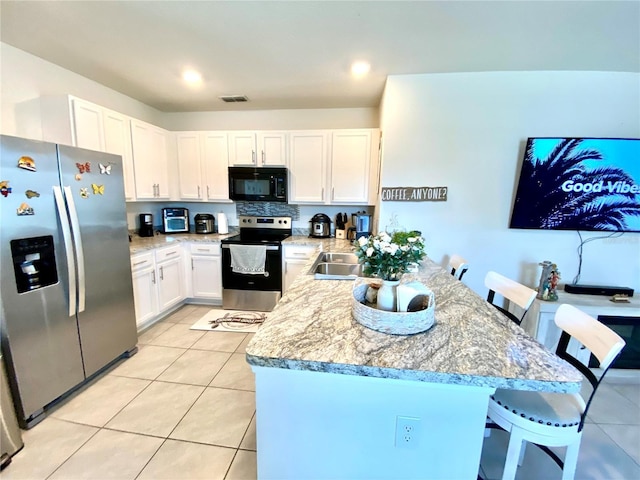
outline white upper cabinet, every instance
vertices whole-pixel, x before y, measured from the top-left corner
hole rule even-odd
[[[169,199],[168,168],[167,131],[142,121],[131,119],[131,129],[137,200],[164,200]]]
[[[257,138],[258,166],[287,166],[287,135],[285,132],[269,131],[263,131],[261,132],[257,132]]]
[[[121,156],[123,163],[122,167],[126,200],[135,200],[135,188],[130,126],[130,119],[126,116],[83,100],[71,97],[72,122],[73,126],[73,144],[78,147],[114,154]]]
[[[179,198],[185,200],[203,200],[202,183],[201,153],[200,136],[197,132],[180,132],[176,134],[177,154],[179,177]]]
[[[379,166],[378,153],[379,133],[378,129],[346,129],[325,131],[299,131],[290,133],[290,157],[289,161],[290,179],[290,203],[310,204],[363,205],[374,204],[377,187]]]
[[[377,146],[378,142],[377,130],[364,129],[360,130],[336,130],[332,133],[330,185],[331,189],[329,201],[334,204],[369,204],[370,180],[372,173],[372,162],[377,160],[378,149],[373,147]],[[372,160],[372,151],[376,154],[376,158]]]
[[[257,132],[249,131],[237,131],[228,133],[229,149],[229,165],[240,165],[261,167],[268,166],[286,166],[287,162],[287,136],[286,132],[271,131],[261,131]]]
[[[130,119],[123,115],[113,111],[104,109],[103,116],[105,152],[122,156],[123,164],[124,187],[126,200],[135,200],[136,196],[135,191],[134,168],[131,138],[131,132]]]
[[[73,144],[78,147],[98,151],[105,152],[105,147],[103,116],[104,108],[85,101],[71,97],[73,133]]]
[[[299,131],[290,133],[290,153],[289,160],[290,190],[289,203],[324,203],[327,178],[327,168],[330,134],[326,131]]]
[[[229,202],[228,189],[228,153],[227,134],[223,132],[178,132],[176,137],[179,179],[179,198],[183,200],[198,201],[222,201]]]
[[[206,132],[202,134],[202,161],[205,183],[205,190],[206,199],[210,201],[222,201],[229,202],[228,165],[229,154],[227,133],[222,132]]]

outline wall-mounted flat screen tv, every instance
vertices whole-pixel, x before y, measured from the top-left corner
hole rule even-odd
[[[640,232],[640,139],[598,138],[528,138],[512,212],[510,227],[522,229],[548,229],[600,231]]]

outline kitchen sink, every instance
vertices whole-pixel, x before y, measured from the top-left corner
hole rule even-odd
[[[348,264],[358,264],[358,258],[355,254],[349,253],[325,252],[320,254],[321,262],[331,263]]]
[[[316,259],[308,273],[314,275],[315,279],[336,280],[353,280],[362,274],[362,266],[358,263],[358,259],[355,254],[347,253],[321,252]]]

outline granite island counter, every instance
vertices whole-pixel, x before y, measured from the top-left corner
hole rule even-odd
[[[258,476],[265,479],[342,478],[477,478],[488,399],[496,388],[561,392],[578,392],[582,378],[579,372],[538,343],[471,290],[429,259],[423,262],[417,275],[434,291],[436,300],[436,324],[427,332],[406,336],[387,335],[363,327],[351,317],[350,297],[353,281],[315,280],[313,275],[301,274],[247,346],[247,359],[256,375]],[[412,428],[411,436],[401,430],[408,420]]]

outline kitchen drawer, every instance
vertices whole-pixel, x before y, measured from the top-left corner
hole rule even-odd
[[[181,248],[180,244],[175,246],[159,249],[155,251],[156,258],[156,262],[160,263],[161,262],[175,258],[181,256]]]
[[[197,243],[192,243],[190,246],[190,251],[192,255],[212,255],[217,256],[221,255],[221,245],[218,243],[211,243],[199,242]]]
[[[131,267],[132,271],[137,271],[145,268],[154,267],[154,262],[153,251],[145,253],[141,253],[131,256]]]
[[[287,245],[283,248],[284,252],[284,258],[289,259],[300,259],[307,260],[316,255],[318,251],[317,247],[309,246]]]

